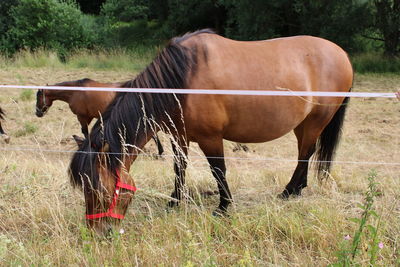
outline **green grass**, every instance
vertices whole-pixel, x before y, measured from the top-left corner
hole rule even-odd
[[[38,130],[38,126],[30,122],[26,122],[23,127],[23,128],[16,131],[14,135],[17,137],[20,137],[28,135],[33,134]]]

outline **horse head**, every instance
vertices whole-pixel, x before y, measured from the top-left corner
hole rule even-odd
[[[46,96],[47,90],[43,89],[39,89],[37,92],[36,99],[36,116],[39,117],[43,117],[48,110],[51,106],[52,105],[52,101],[50,98]]]
[[[86,222],[88,227],[97,233],[103,235],[107,235],[123,219],[127,209],[136,190],[135,184],[132,178],[126,170],[125,165],[122,163],[117,166],[111,166],[110,158],[113,153],[110,153],[110,149],[108,143],[91,142],[86,138],[79,147],[78,153],[75,153],[70,165],[69,172],[72,184],[83,188],[86,207]]]

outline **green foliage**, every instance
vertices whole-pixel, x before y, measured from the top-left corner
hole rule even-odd
[[[130,22],[134,20],[147,20],[149,12],[149,7],[147,3],[149,1],[141,0],[108,0],[102,5],[101,12],[107,19],[113,22],[121,21],[124,22]]]
[[[9,13],[10,9],[18,3],[18,0],[3,0],[1,1],[0,2],[0,35],[4,35],[8,30],[10,25],[9,20],[10,22],[11,18]]]
[[[295,35],[313,35],[328,39],[338,44],[351,54],[373,51],[384,52],[390,58],[396,57],[400,51],[400,0],[311,0],[203,0],[104,0],[100,1],[76,0],[1,0],[0,5],[0,51],[5,55],[11,55],[20,50],[36,50],[40,48],[57,51],[63,60],[72,51],[82,48],[114,48],[119,47],[132,48],[145,45],[152,46],[162,43],[174,36],[204,28],[211,28],[228,37],[241,40],[256,40]],[[397,63],[388,60],[373,69],[397,71]],[[85,15],[81,12],[77,2],[86,13],[101,15]]]
[[[98,14],[100,13],[101,5],[106,1],[104,0],[95,0],[97,1],[89,0],[77,0],[77,2],[79,5],[82,11],[83,12],[89,14]]]
[[[306,0],[284,0],[280,1],[246,0],[237,0],[233,1],[225,0],[221,0],[228,9],[227,35],[237,39],[248,40],[264,39],[283,36],[288,36],[304,34],[317,36],[326,38],[337,43],[343,47],[348,51],[356,51],[361,49],[356,42],[357,35],[361,33],[369,24],[370,10],[368,4],[355,0],[339,0],[335,1],[325,0],[310,1]]]
[[[101,17],[102,27],[102,44],[106,47],[116,47],[120,46],[133,48],[138,45],[160,43],[155,33],[158,31],[159,23],[149,20],[149,16],[150,12],[149,8],[148,1],[138,0],[124,0],[120,1],[114,0],[108,0],[103,5],[101,11],[102,19]]]
[[[372,21],[371,10],[368,1],[352,0],[338,0],[334,1],[326,0],[311,1],[303,0],[297,0],[294,5],[294,9],[297,15],[299,24],[299,30],[298,34],[307,34],[317,36],[331,40],[343,47],[349,52],[355,52],[363,50],[363,48],[359,46],[363,43],[357,42],[358,35],[361,34],[371,25]]]
[[[11,24],[12,18],[9,12],[13,6],[17,5],[18,1],[19,0],[4,0],[0,1],[0,52],[7,54],[11,50],[10,48],[12,45],[7,38],[7,33],[12,24],[12,22]]]
[[[382,41],[384,42],[385,54],[391,57],[395,56],[399,56],[400,52],[400,0],[374,0],[375,7],[374,22],[374,28],[379,32],[382,37]]]
[[[164,34],[171,36],[197,30],[203,28],[215,28],[218,32],[223,33],[226,14],[225,6],[221,5],[220,0],[192,0],[190,1],[168,0],[168,7],[169,13],[166,21],[164,25]]]
[[[7,33],[8,43],[11,50],[16,51],[22,48],[37,49],[43,47],[56,50],[62,55],[65,55],[68,50],[79,47],[87,47],[93,44],[95,40],[93,33],[93,24],[90,18],[84,16],[77,7],[76,3],[72,1],[42,0],[19,0],[19,4],[12,7],[9,12],[13,20],[12,24]]]

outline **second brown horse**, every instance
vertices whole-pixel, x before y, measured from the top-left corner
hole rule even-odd
[[[110,91],[81,91],[40,89],[37,91],[36,112],[36,116],[43,117],[52,105],[54,100],[60,100],[68,103],[71,110],[76,116],[81,125],[81,130],[86,139],[88,136],[88,126],[94,118],[99,118],[101,114],[105,111],[108,106],[115,97],[116,92]],[[78,87],[96,87],[117,88],[121,86],[121,83],[102,83],[86,78],[73,81],[68,81],[55,84],[55,86]],[[153,138],[158,148],[159,155],[162,155],[164,151],[163,147],[156,134]],[[83,141],[74,136],[75,139],[78,143]]]

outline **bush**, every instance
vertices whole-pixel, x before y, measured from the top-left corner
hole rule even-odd
[[[22,48],[25,48],[34,50],[41,47],[57,50],[60,55],[65,56],[66,52],[74,48],[88,47],[94,45],[96,37],[93,29],[95,28],[93,19],[82,14],[74,1],[40,0],[20,0],[18,5],[11,8],[10,14],[13,19],[12,25],[7,33],[9,46],[14,52]]]
[[[101,12],[102,31],[102,44],[106,47],[127,47],[131,48],[140,45],[153,45],[160,42],[156,37],[159,28],[159,23],[149,19],[150,10],[147,1],[141,0],[123,0],[119,1],[115,0],[108,0],[102,5]]]

